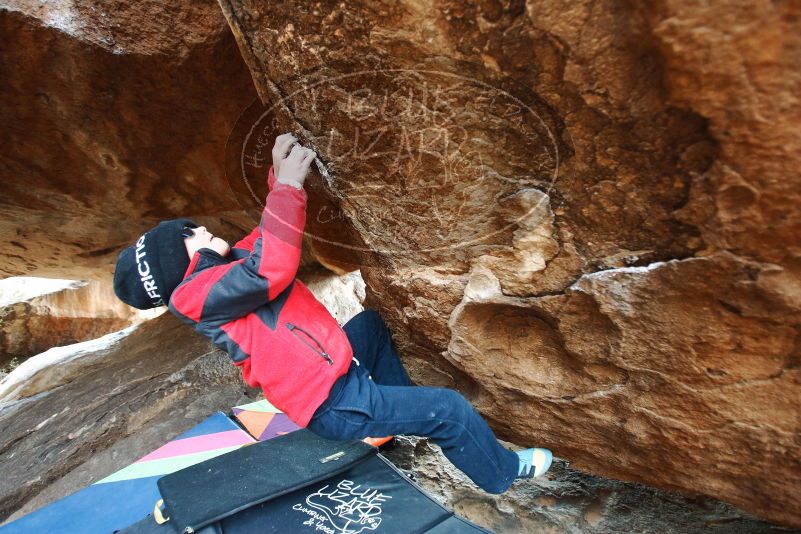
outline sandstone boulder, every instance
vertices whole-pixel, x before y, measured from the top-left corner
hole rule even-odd
[[[0,404],[0,466],[4,474],[0,483],[0,518],[17,517],[100,479],[134,461],[218,410],[257,398],[258,392],[247,387],[227,356],[170,314],[165,315],[133,327],[104,346],[84,353],[76,360],[64,362],[65,367],[79,370],[66,381],[52,384],[53,388],[39,391],[33,395]],[[64,371],[56,368],[49,371],[60,374]]]
[[[12,277],[0,281],[0,368],[16,366],[29,357],[54,347],[68,345],[97,338],[109,333],[153,317],[164,310],[139,311],[124,304],[114,295],[110,277],[100,281],[79,281],[55,280],[27,277]]]
[[[677,0],[643,3],[543,0],[525,2],[317,2],[313,8],[264,0],[220,0],[265,107],[279,130],[291,129],[318,150],[318,171],[306,188],[336,215],[312,210],[307,226],[315,253],[327,264],[360,266],[367,285],[367,304],[382,309],[416,382],[459,387],[488,418],[499,435],[516,443],[544,445],[591,473],[717,497],[771,520],[801,527],[800,367],[801,249],[799,91],[800,8],[795,3],[737,2],[696,3]],[[338,243],[331,244],[331,224],[344,226]]]

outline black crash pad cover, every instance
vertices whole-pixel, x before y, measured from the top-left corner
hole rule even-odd
[[[376,448],[361,441],[334,441],[321,438],[304,428],[279,437],[245,446],[233,451],[164,476],[156,482],[164,502],[165,513],[176,532],[195,531],[216,521],[257,504],[294,491],[311,483],[331,477],[376,454]]]
[[[492,534],[486,530],[453,514],[428,495],[381,455],[375,455],[337,475],[248,508],[198,530],[197,534],[252,534],[256,533],[331,534]],[[149,516],[123,530],[120,534],[173,534],[169,523],[159,525]]]

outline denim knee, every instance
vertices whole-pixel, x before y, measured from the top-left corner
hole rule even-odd
[[[447,388],[438,388],[440,397],[432,408],[431,417],[460,421],[464,421],[471,415],[472,405],[465,398],[462,394],[455,390]]]

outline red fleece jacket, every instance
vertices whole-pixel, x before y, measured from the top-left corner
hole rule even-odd
[[[247,236],[234,245],[226,258],[210,249],[200,249],[193,257],[182,282],[172,293],[168,307],[170,311],[228,353],[234,364],[240,367],[245,383],[263,390],[265,398],[301,427],[305,427],[316,409],[326,399],[335,380],[347,371],[353,356],[349,340],[337,321],[296,276],[300,259],[307,198],[305,190],[277,182],[271,165],[268,175],[269,191],[259,225]]]

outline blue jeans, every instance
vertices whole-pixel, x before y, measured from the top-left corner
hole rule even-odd
[[[460,393],[447,388],[412,386],[394,347],[388,329],[376,310],[365,310],[355,316],[343,326],[352,346],[354,356],[359,362],[352,361],[348,372],[337,379],[328,397],[317,410],[308,424],[308,429],[324,438],[342,440],[405,434],[429,438],[440,447],[444,455],[477,485],[488,493],[502,493],[511,485],[518,471],[518,456],[500,444],[487,424],[469,402]]]

